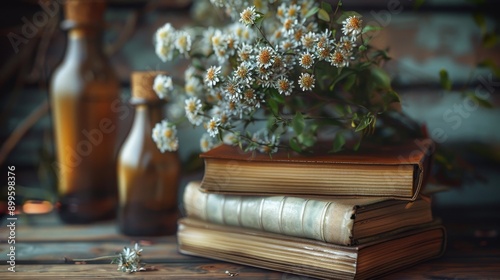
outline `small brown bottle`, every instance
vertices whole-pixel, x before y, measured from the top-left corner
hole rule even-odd
[[[53,165],[58,176],[58,190],[59,200],[57,210],[62,221],[68,223],[86,223],[115,218],[118,201],[117,179],[115,170],[118,141],[119,118],[115,106],[120,99],[120,84],[110,62],[103,52],[102,35],[106,2],[97,0],[65,0],[64,5],[65,19],[61,25],[68,30],[67,46],[64,58],[51,77],[49,92],[55,138],[56,161]]]
[[[163,110],[165,102],[158,97],[152,88],[156,75],[165,73],[158,71],[133,72],[131,77],[132,87],[132,97],[130,102],[135,108],[134,120],[130,131],[119,153],[117,169],[119,185],[119,207],[118,222],[120,231],[125,235],[136,236],[149,236],[175,234],[177,227],[178,209],[177,202],[178,188],[180,177],[180,160],[177,152],[160,152],[152,138],[152,132],[155,125],[163,119]]]

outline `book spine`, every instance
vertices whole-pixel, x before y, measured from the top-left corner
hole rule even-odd
[[[220,225],[234,226],[298,237],[313,239],[335,244],[346,245],[351,245],[352,228],[354,221],[352,217],[355,213],[355,207],[351,205],[338,204],[331,201],[327,201],[285,196],[243,196],[206,193],[199,190],[199,182],[190,182],[186,187],[183,198],[184,207],[188,216]]]

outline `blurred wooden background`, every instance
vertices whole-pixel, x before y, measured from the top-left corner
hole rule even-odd
[[[417,1],[399,0],[344,0],[344,10],[355,10],[363,14],[365,23],[383,27],[374,43],[378,48],[387,48],[392,59],[386,66],[394,79],[394,87],[401,94],[403,110],[420,123],[426,125],[430,136],[452,150],[450,156],[464,159],[485,179],[468,178],[458,187],[435,195],[438,207],[495,207],[500,201],[500,92],[500,78],[487,68],[476,66],[487,58],[500,67],[500,49],[494,38],[483,41],[484,31],[499,28],[493,0],[476,5],[471,1],[426,1],[416,10]],[[18,171],[16,184],[25,190],[18,194],[27,199],[45,199],[54,187],[54,175],[50,165],[53,160],[53,150],[50,109],[43,105],[48,99],[48,80],[65,52],[66,34],[59,27],[62,14],[56,2],[51,4],[52,10],[43,9],[45,1],[24,0],[2,2],[0,33],[1,64],[0,75],[0,143],[5,147],[6,140],[15,132],[22,136],[2,162],[0,170],[6,170],[8,165],[15,165]],[[110,0],[107,15],[107,27],[104,40],[106,49],[121,80],[124,100],[130,96],[130,72],[137,70],[161,69],[176,72],[175,66],[161,62],[155,54],[152,38],[157,28],[169,21],[176,27],[204,20],[205,6],[208,1],[169,0],[159,1]],[[199,143],[193,135],[201,135],[200,131],[188,127],[180,130],[180,153],[185,165],[197,153]],[[482,87],[481,95],[492,104],[493,108],[477,107],[471,98],[465,98],[459,90],[468,89],[473,92]],[[439,72],[442,68],[447,70],[453,83],[453,93],[443,91],[439,83]],[[123,124],[122,138],[124,137],[132,115]],[[15,130],[24,124],[31,128],[24,133]],[[34,24],[35,30],[27,30],[26,22]],[[2,190],[7,180],[2,178]]]

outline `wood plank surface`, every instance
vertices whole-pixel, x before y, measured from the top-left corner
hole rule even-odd
[[[178,279],[228,279],[232,278],[239,279],[298,279],[300,278],[288,278],[296,276],[290,274],[268,271],[256,268],[233,264],[214,262],[204,262],[206,263],[190,264],[179,263],[175,264],[156,264],[149,267],[149,270],[130,274],[115,270],[117,265],[107,264],[64,265],[45,264],[39,265],[19,265],[16,269],[16,273],[1,271],[0,278],[19,279],[58,279],[62,278],[79,279],[93,279],[97,278],[116,279]],[[311,279],[306,277],[300,279]]]
[[[6,222],[3,220],[0,241],[0,279],[59,279],[63,278],[78,279],[110,278],[117,279],[254,279],[306,280],[312,278],[208,259],[182,255],[177,250],[177,241],[175,235],[156,237],[127,237],[118,232],[113,221],[81,226],[61,224],[53,214],[38,216],[20,216],[16,225],[16,274],[9,271],[9,265],[5,260],[10,249],[7,240]],[[382,279],[500,279],[500,252],[498,210],[486,209],[474,212],[456,210],[435,213],[443,217],[443,223],[447,229],[448,235],[447,248],[443,256],[382,277]],[[130,246],[138,241],[144,250],[142,260],[146,263],[147,271],[129,274],[117,270],[117,265],[110,264],[108,260],[93,261],[82,264],[67,261],[65,258],[92,258],[107,255],[112,255],[122,250],[124,246]]]

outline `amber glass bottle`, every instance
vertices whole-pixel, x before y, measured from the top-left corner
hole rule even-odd
[[[166,235],[175,233],[178,215],[177,199],[180,174],[180,160],[177,152],[169,152],[161,153],[152,138],[152,131],[155,125],[163,119],[163,110],[165,103],[159,99],[153,89],[154,78],[163,72],[155,71],[133,72],[131,77],[132,85],[132,97],[130,101],[135,108],[134,120],[130,131],[119,153],[117,169],[119,184],[119,229],[124,234],[132,236],[145,236]]]
[[[67,223],[87,223],[116,217],[118,198],[116,168],[118,116],[113,106],[120,99],[120,85],[117,77],[102,49],[102,35],[106,2],[95,0],[66,0],[64,8],[65,18],[61,26],[68,30],[66,52],[62,62],[53,73],[50,85],[50,97],[55,137],[55,146],[56,160],[54,164],[58,177],[58,185],[59,201],[57,207],[61,220]]]

